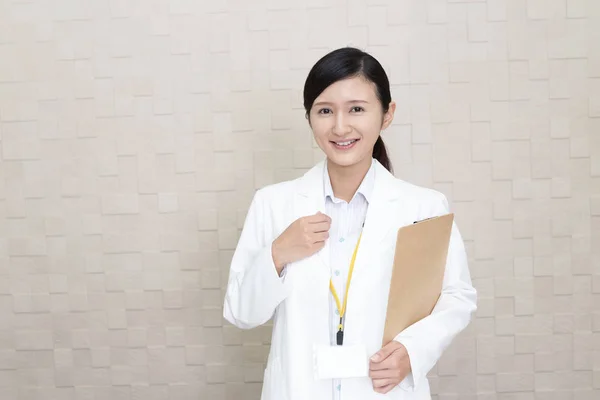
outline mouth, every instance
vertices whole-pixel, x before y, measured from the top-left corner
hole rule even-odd
[[[355,144],[361,139],[349,139],[351,140],[339,141],[331,141],[332,145],[337,149],[343,150],[347,150],[355,146]]]

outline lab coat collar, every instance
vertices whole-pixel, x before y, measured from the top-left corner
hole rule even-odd
[[[374,180],[372,194],[369,199],[370,205],[398,199],[401,195],[397,179],[377,160],[373,158]],[[297,193],[301,196],[316,199],[322,199],[323,207],[322,212],[324,212],[324,206],[325,192],[323,183],[323,179],[326,168],[326,160],[323,160],[318,163],[301,177],[298,182],[298,189]]]
[[[377,247],[390,233],[397,222],[398,213],[402,212],[403,199],[399,180],[375,159],[374,164],[374,179],[373,190],[366,216],[360,249],[357,255],[356,264],[354,275],[361,273],[361,264],[367,264],[370,252],[376,251]],[[323,180],[325,164],[325,160],[318,163],[301,177],[297,181],[298,185],[296,191],[298,200],[295,207],[295,214],[297,218],[314,214],[317,210],[325,214],[325,194]],[[319,253],[322,263],[329,267],[329,242],[327,241],[324,247]]]
[[[373,190],[374,181],[375,165],[375,159],[372,159],[371,165],[365,176],[361,182],[356,192],[350,202],[351,204],[356,196],[361,195],[366,199],[367,203],[370,203]],[[323,177],[324,189],[326,200],[329,196],[332,202],[337,203],[344,201],[335,197],[332,186],[329,173],[328,172],[328,167],[327,162],[324,162],[324,170]]]

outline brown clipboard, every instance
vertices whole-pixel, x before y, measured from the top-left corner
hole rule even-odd
[[[438,300],[441,293],[451,234],[455,214],[450,214],[434,217],[402,227],[398,231],[386,315],[382,345],[386,345],[405,329],[416,322],[430,315]]]

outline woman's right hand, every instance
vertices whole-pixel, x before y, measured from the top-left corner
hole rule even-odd
[[[273,261],[280,276],[285,265],[302,259],[312,255],[324,247],[326,239],[329,237],[329,231],[331,223],[331,218],[325,214],[320,212],[310,216],[301,217],[295,221],[273,242],[272,249]]]

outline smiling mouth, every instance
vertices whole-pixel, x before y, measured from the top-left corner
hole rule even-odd
[[[338,142],[332,141],[332,143],[333,143],[340,146],[348,146],[358,141],[360,139],[350,139],[352,140],[342,141],[336,141]]]
[[[360,139],[350,139],[352,140],[340,141],[331,141],[335,148],[342,149],[348,149],[354,146]]]

